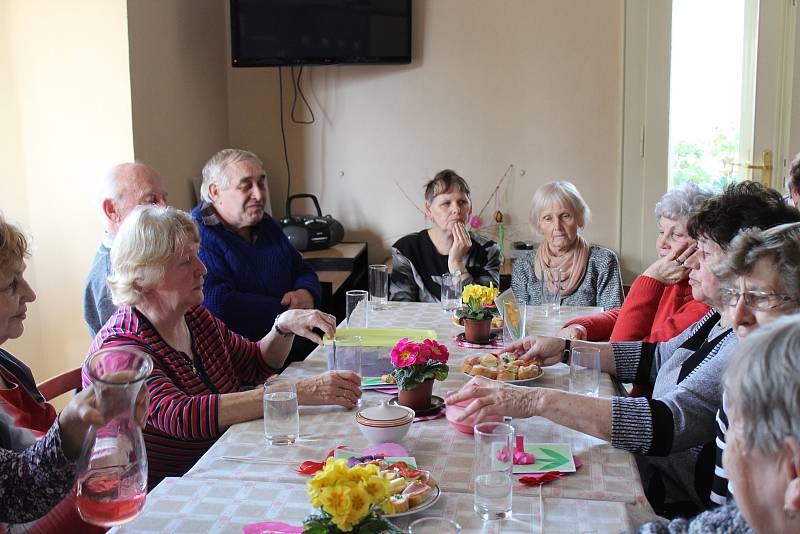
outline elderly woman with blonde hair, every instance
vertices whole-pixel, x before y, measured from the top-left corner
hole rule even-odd
[[[322,338],[313,330],[317,328],[329,337],[335,333],[335,318],[317,310],[287,310],[260,341],[252,342],[230,330],[203,306],[203,281],[206,269],[197,254],[200,246],[197,227],[189,215],[172,207],[144,206],[136,209],[124,222],[111,249],[113,273],[108,281],[115,303],[120,307],[98,333],[90,348],[89,355],[100,349],[117,346],[134,346],[148,353],[154,360],[154,370],[146,382],[152,399],[145,432],[151,488],[164,476],[182,476],[230,425],[262,417],[262,390],[243,391],[243,386],[261,383],[283,365],[296,334],[320,343]],[[360,396],[360,378],[355,373],[342,371],[301,379],[297,384],[299,404],[336,404],[351,408]]]
[[[555,293],[556,286],[560,291],[560,304],[586,306],[600,306],[606,309],[621,307],[623,296],[620,269],[616,254],[608,249],[590,244],[578,233],[590,220],[590,209],[574,185],[566,181],[555,181],[543,185],[534,193],[530,213],[530,224],[544,239],[535,249],[514,262],[511,285],[515,295],[526,300],[528,304],[542,305],[542,293],[544,283]],[[560,280],[550,279],[552,272],[559,272]]]

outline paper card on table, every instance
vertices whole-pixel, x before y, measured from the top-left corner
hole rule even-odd
[[[551,471],[557,471],[565,473],[571,473],[576,471],[576,468],[570,444],[558,443],[525,443],[524,449],[526,453],[533,454],[536,460],[535,464],[521,465],[513,465],[513,474],[545,473]]]
[[[396,384],[383,382],[381,377],[362,377],[362,389],[390,388],[396,388]]]
[[[394,457],[385,457],[384,459],[390,466],[398,462],[405,462],[410,468],[416,469],[417,467],[416,461],[414,457],[407,457],[398,456]],[[334,451],[334,459],[348,459],[352,457],[365,456],[359,452],[342,449]]]

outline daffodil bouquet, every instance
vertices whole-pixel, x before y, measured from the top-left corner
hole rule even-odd
[[[319,534],[350,532],[361,534],[400,533],[401,531],[382,516],[382,507],[389,497],[389,481],[381,476],[377,466],[366,464],[358,465],[348,468],[346,460],[330,458],[326,463],[322,470],[318,471],[308,483],[307,491],[311,497],[310,501],[313,506],[319,509],[319,513],[310,515],[304,519],[304,533]]]
[[[494,299],[499,295],[499,290],[491,282],[489,287],[476,284],[470,284],[465,286],[462,292],[462,300],[464,307],[460,308],[456,314],[458,318],[462,319],[479,320],[492,319],[493,315]]]
[[[449,352],[446,346],[430,339],[426,339],[420,343],[411,342],[406,338],[402,338],[393,348],[390,355],[394,369],[392,374],[399,389],[405,391],[413,390],[420,384],[430,379],[445,380],[450,372],[447,363],[449,356]]]

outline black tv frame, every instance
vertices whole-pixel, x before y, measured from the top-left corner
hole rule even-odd
[[[241,58],[238,37],[239,33],[238,0],[230,0],[231,44],[231,65],[236,68],[289,66],[296,65],[322,65],[345,64],[376,65],[401,65],[410,63],[412,54],[412,0],[406,0],[408,16],[407,32],[408,38],[408,56],[357,56],[298,58]]]

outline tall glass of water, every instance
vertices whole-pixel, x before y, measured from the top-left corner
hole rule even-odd
[[[460,307],[461,301],[461,271],[455,271],[457,272],[443,274],[441,278],[441,303],[444,311],[453,311]]]
[[[285,445],[294,443],[299,434],[299,414],[297,394],[294,382],[280,378],[274,378],[267,381],[264,385],[263,403],[264,411],[264,433],[268,445]]]
[[[513,461],[514,443],[514,428],[508,423],[480,423],[474,426],[475,453],[474,492],[474,509],[483,520],[511,518],[512,509]]]
[[[562,277],[563,273],[560,268],[545,268],[542,273],[543,279],[541,282],[541,299],[542,305],[545,311],[545,315],[550,316],[558,314],[560,309]]]
[[[600,349],[591,347],[574,347],[571,352],[569,383],[569,388],[570,392],[597,397],[599,393],[600,361]]]
[[[384,264],[369,265],[369,296],[372,308],[376,310],[381,310],[387,308],[388,302],[388,266]]]
[[[369,293],[364,290],[350,290],[346,292],[346,326],[349,328],[367,328],[369,311],[368,301]]]
[[[335,336],[333,340],[333,356],[334,370],[339,371],[351,371],[363,378],[362,365],[362,354],[363,338],[360,336]],[[361,406],[361,398],[359,398],[356,406]]]

